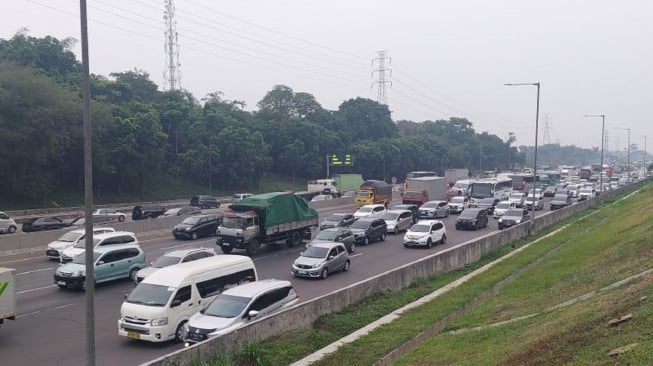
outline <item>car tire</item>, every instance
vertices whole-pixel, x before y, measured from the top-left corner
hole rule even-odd
[[[356,249],[356,247],[355,243],[352,243],[348,251],[350,253],[354,253]]]
[[[344,266],[343,267],[343,272],[345,272],[349,271],[350,267],[350,261],[348,261],[350,260],[346,261]]]
[[[221,246],[221,249],[224,254],[230,254],[232,251],[233,249],[230,245],[229,247]]]
[[[57,286],[62,289],[66,289],[68,287],[66,285],[62,285],[58,284]]]
[[[450,210],[447,210],[446,213],[445,217],[449,217],[450,213]]]
[[[321,273],[320,277],[322,278],[320,279],[326,279],[328,276],[328,269],[326,268],[324,268]]]
[[[16,226],[10,226],[8,229],[8,233],[15,233],[17,229]]]
[[[184,328],[185,328],[186,321],[182,321],[177,327],[175,333],[175,337],[174,341],[178,343],[183,343],[185,340]]]
[[[427,238],[427,242],[426,245],[428,249],[431,249],[433,245],[432,242],[431,238],[429,238],[428,240]]]
[[[394,235],[398,235],[399,234],[399,230],[396,226],[393,232]]]
[[[118,221],[120,222],[124,222],[125,220],[125,216],[121,215],[118,217]]]
[[[139,268],[132,268],[134,269],[130,270],[128,278],[135,283],[137,282],[137,273],[139,270]]]
[[[366,246],[369,244],[369,239],[367,236],[364,238],[363,245]]]
[[[380,241],[385,241],[386,239],[387,234],[385,233],[383,233],[380,238]]]
[[[288,248],[294,247],[300,244],[301,242],[301,235],[299,231],[295,231],[290,234],[290,238],[286,240],[286,244]]]
[[[247,252],[248,256],[252,256],[256,254],[260,246],[259,242],[255,239],[254,239],[248,244],[247,248]]]
[[[447,238],[446,234],[443,234],[440,241],[441,244],[446,244]]]
[[[191,240],[196,240],[198,238],[198,234],[195,232],[194,231],[191,235]]]

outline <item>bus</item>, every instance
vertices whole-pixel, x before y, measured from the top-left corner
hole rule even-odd
[[[541,177],[539,175],[534,177],[532,174],[528,175],[529,174],[515,174],[510,177],[512,181],[511,186],[513,190],[527,191],[531,189],[535,186],[539,186],[540,179]],[[532,183],[535,181],[535,184]]]
[[[508,177],[498,177],[496,178],[489,178],[481,179],[471,183],[468,194],[471,199],[479,200],[484,198],[495,197],[503,200],[509,193],[512,187],[512,179]]]
[[[437,176],[436,172],[432,171],[413,171],[408,173],[407,172],[406,179],[410,178],[429,177],[437,177]]]
[[[588,166],[586,167],[582,167],[579,172],[579,177],[580,179],[589,180],[591,177],[593,173],[592,168]]]

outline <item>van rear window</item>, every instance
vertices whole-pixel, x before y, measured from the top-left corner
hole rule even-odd
[[[199,293],[202,298],[214,296],[229,288],[248,282],[255,281],[256,279],[255,273],[253,269],[245,270],[230,274],[209,279],[201,282],[197,282],[196,286]]]

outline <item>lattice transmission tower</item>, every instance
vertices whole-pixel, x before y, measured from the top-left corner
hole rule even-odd
[[[372,87],[377,83],[377,102],[381,104],[387,105],[387,98],[386,85],[392,86],[392,81],[389,80],[392,74],[392,70],[388,66],[391,62],[391,58],[387,56],[387,50],[377,51],[377,57],[372,60],[372,65],[377,65],[377,68],[373,70],[371,76],[373,81],[372,83]]]
[[[544,114],[544,126],[543,141],[545,145],[549,144],[551,143],[550,134],[550,125],[551,123],[549,114]]]
[[[163,18],[165,22],[165,40],[166,66],[163,73],[164,81],[164,85],[170,90],[176,90],[180,88],[181,76],[179,57],[179,52],[178,35],[176,27],[174,0],[164,0],[165,7]]]

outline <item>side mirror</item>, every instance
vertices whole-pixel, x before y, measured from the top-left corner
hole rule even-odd
[[[251,319],[257,317],[259,313],[257,310],[250,310],[248,313],[248,319]]]
[[[327,259],[330,260],[334,258],[336,256],[330,255],[329,255]]]
[[[98,261],[97,264],[100,265],[104,264],[106,262],[102,261]]]
[[[171,308],[174,307],[181,305],[181,300],[177,299],[173,300],[171,304]]]

